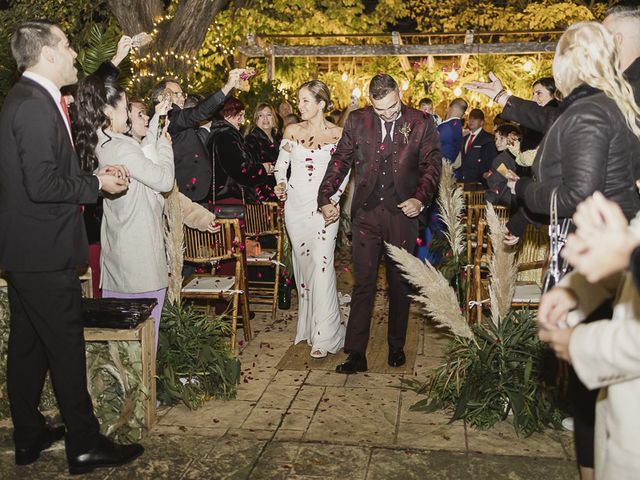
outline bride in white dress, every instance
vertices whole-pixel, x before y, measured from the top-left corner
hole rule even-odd
[[[318,211],[317,194],[334,149],[343,130],[325,119],[325,113],[332,108],[328,87],[322,81],[312,80],[302,85],[298,92],[298,106],[303,122],[289,125],[285,131],[274,173],[277,184],[274,190],[281,200],[285,200],[285,223],[292,245],[293,268],[297,287],[299,308],[296,344],[306,340],[311,347],[311,357],[324,358],[329,353],[335,353],[343,347],[346,328],[340,315],[334,265],[334,253],[339,221],[326,226],[322,214]],[[345,187],[347,177],[332,200],[336,205]],[[287,181],[287,170],[291,165],[291,175]]]

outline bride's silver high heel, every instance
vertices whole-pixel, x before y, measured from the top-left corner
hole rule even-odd
[[[312,348],[310,355],[313,359],[314,358],[318,359],[327,357],[328,353],[329,352],[325,350],[320,348]]]

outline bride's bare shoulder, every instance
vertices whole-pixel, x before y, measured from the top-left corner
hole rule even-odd
[[[286,127],[283,134],[283,138],[290,140],[299,140],[299,139],[301,132],[301,127],[299,123],[295,124],[291,124]]]
[[[328,121],[329,125],[329,134],[335,141],[339,140],[342,135],[343,129],[343,128]]]

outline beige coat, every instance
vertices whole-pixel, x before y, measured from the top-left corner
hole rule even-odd
[[[108,132],[110,139],[99,129],[96,152],[101,167],[112,164],[122,164],[128,168],[131,176],[129,188],[124,194],[114,197],[106,197],[104,203],[104,213],[101,230],[101,288],[126,293],[138,293],[157,290],[168,287],[168,276],[163,234],[162,215],[164,200],[160,193],[170,191],[174,183],[174,167],[172,146],[166,138],[156,139],[155,135],[150,135],[140,144],[134,139],[125,135]],[[146,157],[141,147],[156,142],[157,164]]]
[[[569,345],[572,363],[580,379],[590,389],[600,388],[596,409],[595,458],[596,480],[635,480],[640,479],[640,382],[640,296],[628,272],[614,275],[595,285],[590,284],[576,272],[572,272],[560,284],[574,290],[579,300],[579,308],[570,314],[576,320],[582,320],[601,303],[608,298],[616,298],[612,319],[599,321],[576,327]]]

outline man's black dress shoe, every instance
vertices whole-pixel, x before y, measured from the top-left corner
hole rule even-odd
[[[97,446],[92,449],[79,455],[68,458],[69,472],[72,474],[81,474],[90,472],[97,468],[108,468],[126,464],[138,457],[145,451],[141,444],[135,444],[124,445],[116,444],[103,435],[100,435]]]
[[[405,354],[402,348],[390,348],[389,353],[388,360],[388,364],[393,367],[400,367],[406,363],[406,359]]]
[[[336,368],[336,372],[346,374],[354,374],[354,373],[367,371],[367,361],[365,355],[360,353],[353,352],[349,354],[349,355],[346,361],[340,364]]]
[[[45,426],[45,429],[41,435],[40,439],[32,446],[25,448],[20,448],[16,447],[15,452],[15,465],[27,465],[36,461],[39,457],[41,452],[47,449],[54,443],[64,437],[65,431],[65,426],[53,427]]]

